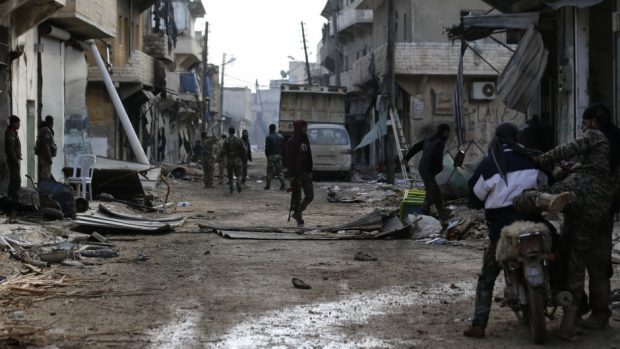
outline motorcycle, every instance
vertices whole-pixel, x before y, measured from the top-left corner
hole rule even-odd
[[[498,242],[497,259],[504,267],[504,272],[506,287],[504,294],[504,304],[512,309],[521,323],[529,324],[531,338],[535,344],[544,344],[546,337],[546,318],[553,319],[558,306],[569,306],[572,302],[572,295],[566,291],[559,291],[554,288],[551,276],[555,255],[553,251],[553,232],[546,224],[530,222],[517,222],[502,229],[500,241]]]

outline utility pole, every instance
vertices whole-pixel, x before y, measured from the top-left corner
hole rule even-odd
[[[208,67],[208,46],[209,24],[208,22],[205,22],[205,32],[203,40],[202,61],[202,75],[203,75],[201,80],[203,84],[202,89],[202,97],[203,97],[201,110],[202,114],[202,131],[205,132],[208,130],[207,124],[210,117],[210,100],[211,96],[207,96],[207,89],[209,76]]]
[[[335,70],[336,86],[341,86],[341,59],[339,38],[338,19],[338,0],[332,0],[332,21],[334,33],[332,40],[332,43],[334,47],[336,56],[335,63]]]
[[[259,99],[261,110],[263,113],[264,111],[264,107],[262,97],[260,92],[259,87],[258,79],[256,79],[256,92]]]
[[[306,67],[308,82],[309,85],[312,85],[312,78],[309,61],[308,56],[308,52],[307,47],[305,33],[304,24],[305,23],[301,22],[301,26],[303,42],[305,57]]]
[[[225,70],[226,60],[226,53],[224,53],[222,62],[221,71],[220,89],[219,104],[220,126],[220,135],[224,133],[223,119],[224,119],[224,81]]]
[[[386,74],[384,79],[385,83],[384,89],[387,93],[388,103],[388,117],[395,107],[395,41],[396,19],[395,0],[388,0],[388,26],[387,41]],[[395,152],[395,140],[394,140],[392,127],[396,127],[391,119],[388,127],[385,146],[387,181],[390,185],[395,183],[395,168],[394,164]]]

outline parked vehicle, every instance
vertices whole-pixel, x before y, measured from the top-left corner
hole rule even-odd
[[[532,341],[537,344],[544,344],[546,337],[546,317],[553,318],[557,306],[571,305],[572,296],[569,292],[555,290],[550,275],[552,271],[551,264],[554,259],[552,232],[546,224],[529,222],[518,222],[504,228],[497,249],[497,259],[504,264],[504,273],[506,284],[504,304],[508,305],[515,313],[520,321],[529,324]]]
[[[336,172],[348,175],[351,169],[351,144],[348,132],[345,127],[345,101],[346,89],[343,87],[283,84],[281,88],[279,130],[286,139],[293,133],[293,122],[301,118],[309,123],[308,134],[312,148],[314,168],[315,172]]]

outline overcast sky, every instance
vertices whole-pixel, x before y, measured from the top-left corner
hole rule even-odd
[[[302,20],[306,26],[310,62],[316,61],[318,43],[321,38],[321,28],[326,21],[320,14],[327,0],[202,0],[206,10],[210,28],[209,41],[209,63],[221,65],[223,52],[237,59],[226,67],[225,86],[230,87],[247,86],[253,89],[256,78],[261,86],[268,86],[270,79],[280,79],[280,71],[288,69],[289,55],[298,60],[304,60],[302,37],[300,24]],[[204,21],[197,21],[197,28],[204,29]]]

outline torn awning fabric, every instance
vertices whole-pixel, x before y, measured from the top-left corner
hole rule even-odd
[[[522,112],[526,112],[529,105],[536,92],[547,65],[548,59],[548,52],[545,46],[541,35],[532,24],[521,40],[517,49],[499,77],[497,83],[497,92],[507,107]]]

